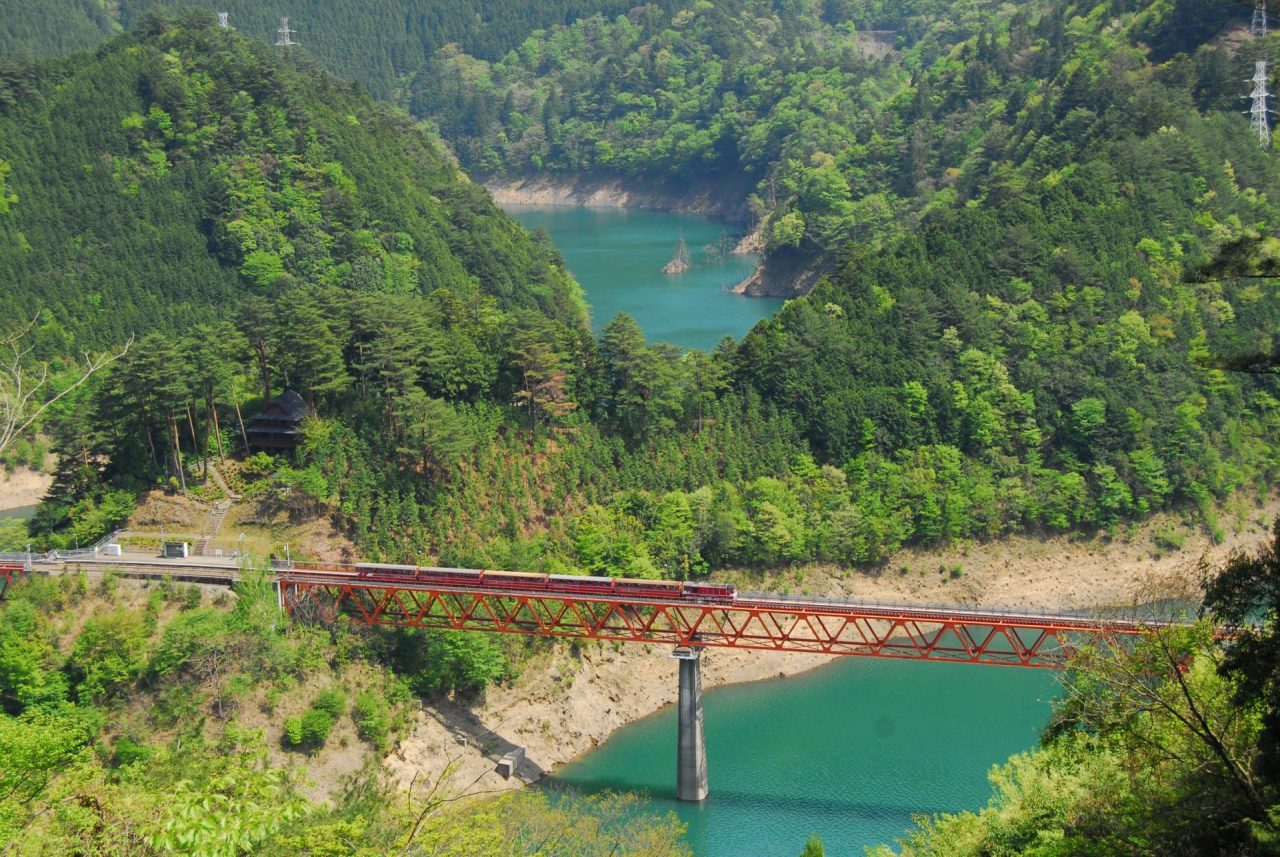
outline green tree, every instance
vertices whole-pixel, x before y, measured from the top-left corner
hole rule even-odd
[[[76,688],[77,696],[84,702],[101,700],[122,691],[138,677],[146,665],[146,650],[147,632],[142,614],[138,611],[123,609],[89,619],[76,639],[68,662],[73,674],[79,676]]]
[[[339,325],[323,305],[323,297],[312,289],[301,288],[291,291],[289,301],[278,306],[274,326],[274,334],[279,347],[281,365],[288,383],[297,385],[313,408],[320,397],[339,394],[348,389],[352,380],[343,360],[347,329]]]
[[[11,599],[0,615],[0,705],[10,714],[19,714],[28,709],[48,706],[66,700],[68,688],[61,666],[59,654],[49,640],[49,631],[36,607],[25,599]]]
[[[1206,572],[1204,609],[1234,629],[1236,634],[1223,659],[1222,672],[1235,681],[1234,698],[1242,706],[1262,705],[1263,709],[1257,771],[1275,788],[1280,790],[1280,520],[1273,523],[1273,540],[1252,555],[1238,551],[1232,554],[1221,569]]]
[[[806,842],[804,848],[800,854],[800,857],[825,857],[825,850],[821,839],[816,834],[812,834]]]
[[[512,359],[520,379],[513,403],[524,408],[529,416],[530,434],[536,434],[540,417],[548,421],[560,418],[575,410],[578,403],[568,400],[568,374],[564,367],[567,355],[559,351],[546,330],[526,329],[518,331],[512,346]]]

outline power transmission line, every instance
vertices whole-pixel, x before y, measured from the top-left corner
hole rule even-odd
[[[1261,146],[1265,149],[1270,147],[1271,142],[1269,98],[1270,94],[1267,87],[1269,74],[1268,63],[1268,52],[1266,44],[1268,26],[1266,0],[1255,0],[1251,31],[1251,38],[1263,40],[1263,59],[1255,61],[1255,73],[1250,82],[1255,86],[1248,97],[1252,102],[1249,112],[1252,131],[1257,137]]]
[[[1250,112],[1251,126],[1263,148],[1269,148],[1271,140],[1268,101],[1270,94],[1267,88],[1267,60],[1260,60],[1255,63],[1255,74],[1251,81],[1254,85],[1254,90],[1248,97],[1252,99],[1252,106]]]
[[[280,21],[280,25],[277,31],[278,35],[275,45],[281,47],[289,47],[298,45],[299,43],[293,40],[292,36],[297,32],[289,27],[289,21],[288,17],[281,17]]]

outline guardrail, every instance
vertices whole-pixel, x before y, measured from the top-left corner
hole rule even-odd
[[[97,557],[105,546],[115,542],[123,534],[125,530],[117,529],[106,535],[89,547],[70,550],[52,550],[43,555],[37,562],[42,560],[53,561],[61,561],[79,559],[91,557]]]
[[[29,552],[0,552],[0,565],[12,564],[13,565],[22,565],[24,569],[29,571],[33,564],[36,555]]]
[[[1114,620],[1161,620],[1173,615],[1197,612],[1198,605],[1189,603],[1162,602],[1158,604],[1118,605],[1060,610],[1037,609],[996,605],[916,602],[905,602],[897,600],[859,599],[755,592],[739,590],[736,597],[739,602],[768,602],[775,605],[791,603],[797,606],[825,606],[836,610],[851,607],[862,607],[888,611],[942,613],[950,615],[963,615],[968,614],[1005,617],[1011,619],[1047,619],[1060,618]]]

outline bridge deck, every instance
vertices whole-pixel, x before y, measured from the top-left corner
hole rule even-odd
[[[1061,668],[1084,640],[1136,635],[1169,622],[974,608],[876,604],[745,593],[730,599],[579,592],[570,581],[530,580],[528,587],[469,585],[420,579],[371,576],[329,565],[321,570],[293,569],[279,573],[283,607],[296,616],[331,621],[342,614],[362,623],[684,646],[717,647],[1051,668]]]
[[[351,565],[300,564],[276,570],[282,607],[298,618],[332,621],[342,614],[360,623],[682,646],[716,647],[1049,668],[1061,668],[1084,641],[1136,635],[1174,622],[976,607],[885,604],[754,593],[707,598],[673,589],[671,594],[585,593],[572,579],[510,575],[501,587],[398,576],[374,576]],[[129,575],[229,584],[240,578],[234,560],[202,559],[178,560],[128,556],[66,560],[65,567],[115,569]],[[0,591],[23,568],[0,566]],[[439,569],[443,572],[474,573],[469,570]],[[643,590],[644,581],[629,582]]]

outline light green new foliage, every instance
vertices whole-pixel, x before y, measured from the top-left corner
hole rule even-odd
[[[119,610],[89,620],[77,639],[72,651],[71,664],[84,675],[77,688],[77,693],[82,702],[100,700],[125,689],[141,672],[146,664],[147,629],[142,615],[139,611]]]
[[[1057,713],[1058,721],[1041,749],[1015,756],[989,773],[994,795],[983,810],[925,818],[900,843],[902,857],[948,857],[1106,855],[1125,853],[1206,853],[1205,848],[1221,848],[1223,854],[1272,854],[1275,824],[1250,796],[1251,789],[1265,800],[1265,789],[1253,780],[1252,767],[1258,757],[1259,708],[1232,706],[1231,683],[1216,672],[1218,654],[1198,630],[1168,632],[1138,645],[1134,653],[1108,652],[1105,661],[1084,654]],[[1201,649],[1188,668],[1177,670],[1179,646],[1198,638]],[[870,857],[889,857],[896,852],[883,846],[869,851]],[[1254,834],[1239,819],[1253,818]]]
[[[390,728],[390,708],[385,698],[379,694],[372,691],[364,691],[356,695],[353,712],[361,736],[370,742],[378,752],[385,752]]]
[[[39,810],[40,799],[54,779],[76,763],[91,757],[89,743],[102,725],[100,716],[94,711],[64,706],[54,709],[33,711],[16,718],[0,713],[0,843],[9,843]]]
[[[280,829],[307,812],[307,802],[293,793],[291,776],[285,771],[264,767],[263,760],[247,757],[228,767],[224,774],[204,783],[180,782],[156,830],[148,838],[149,843],[162,853],[179,853],[202,857],[230,857],[255,852],[258,846],[269,841]]]
[[[799,857],[825,857],[825,850],[821,839],[815,833],[807,840],[804,848]]]
[[[30,602],[18,601],[0,610],[0,701],[5,707],[19,711],[65,701],[68,689],[66,677],[58,668],[59,655],[51,643],[44,619]]]
[[[414,842],[421,853],[447,857],[473,857],[480,854],[498,857],[537,854],[547,857],[578,857],[582,855],[612,855],[616,857],[692,857],[681,838],[684,828],[669,812],[665,817],[643,813],[644,799],[634,794],[598,794],[553,804],[544,793],[522,792],[485,803],[471,812],[443,815],[425,826]]]

